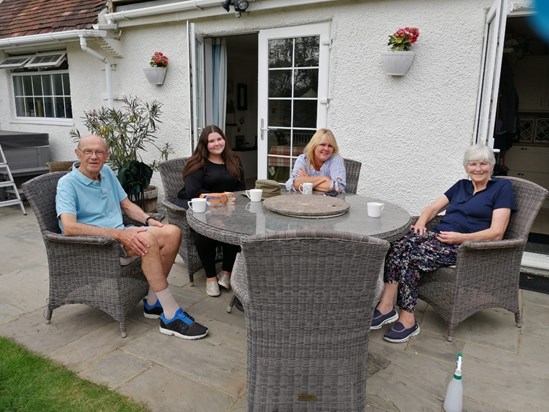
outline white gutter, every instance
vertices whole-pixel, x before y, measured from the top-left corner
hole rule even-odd
[[[208,13],[203,15],[213,14],[217,15],[228,14],[221,7],[221,0],[189,0],[168,4],[134,9],[110,13],[106,13],[104,16],[108,24],[112,24],[117,21],[124,20],[129,20],[163,14],[174,13],[189,11],[201,11],[206,8],[212,9],[214,7],[218,9],[215,13]],[[317,5],[321,3],[335,2],[339,0],[251,0],[251,3],[247,11],[252,13],[255,11],[259,11],[308,5]],[[182,19],[182,16],[177,16],[178,21]]]
[[[114,106],[113,102],[112,81],[112,69],[111,64],[107,57],[102,55],[96,51],[88,47],[86,36],[80,35],[80,46],[83,51],[91,55],[100,60],[104,63],[105,71],[106,84],[107,100],[107,105],[111,110]]]
[[[84,29],[80,30],[73,30],[40,34],[16,37],[0,39],[0,49],[11,47],[16,47],[20,46],[33,45],[56,42],[76,41],[83,36],[83,37],[90,38],[98,37],[105,38],[107,37],[107,31],[99,30]]]
[[[59,32],[55,32],[40,34],[0,39],[0,49],[23,46],[30,46],[55,42],[59,42],[80,41],[80,45],[82,50],[102,61],[105,65],[106,87],[108,107],[113,109],[113,102],[112,81],[111,77],[112,73],[111,64],[106,56],[104,56],[87,46],[87,38],[107,38],[107,31],[101,30],[81,29],[83,30],[71,30]]]

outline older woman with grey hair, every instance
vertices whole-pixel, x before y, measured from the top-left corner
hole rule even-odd
[[[492,177],[495,160],[492,149],[487,146],[477,144],[469,147],[464,154],[463,164],[469,179],[459,180],[440,197],[424,209],[417,221],[406,236],[392,245],[387,256],[384,275],[385,287],[372,319],[371,329],[379,329],[385,324],[396,322],[384,335],[384,340],[395,343],[405,342],[419,333],[420,329],[415,319],[414,312],[418,296],[418,288],[421,271],[433,271],[440,267],[455,265],[458,247],[462,243],[468,241],[502,240],[512,212],[517,209],[510,181]],[[446,213],[432,231],[425,226],[442,211]],[[399,313],[392,305],[396,294]]]

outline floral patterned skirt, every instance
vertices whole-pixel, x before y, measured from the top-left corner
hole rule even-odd
[[[429,272],[435,270],[440,267],[454,265],[456,262],[457,251],[460,245],[452,245],[443,243],[436,239],[437,232],[428,231],[425,235],[418,235],[411,230],[406,236],[392,244],[386,259],[384,279],[386,283],[398,283],[398,289],[397,304],[400,308],[409,312],[414,312],[418,297],[418,288],[421,271]]]

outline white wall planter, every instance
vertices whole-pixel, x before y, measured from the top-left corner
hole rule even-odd
[[[149,82],[150,83],[154,85],[162,85],[164,81],[166,74],[167,68],[163,67],[148,67],[143,69],[144,72],[146,77]]]
[[[414,59],[416,52],[414,51],[386,51],[381,53],[382,60],[383,66],[387,74],[394,76],[402,76],[406,74],[411,64]]]

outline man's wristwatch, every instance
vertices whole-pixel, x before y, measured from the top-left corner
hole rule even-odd
[[[152,216],[148,216],[145,220],[145,225],[148,226],[149,226],[149,220],[154,218]]]

